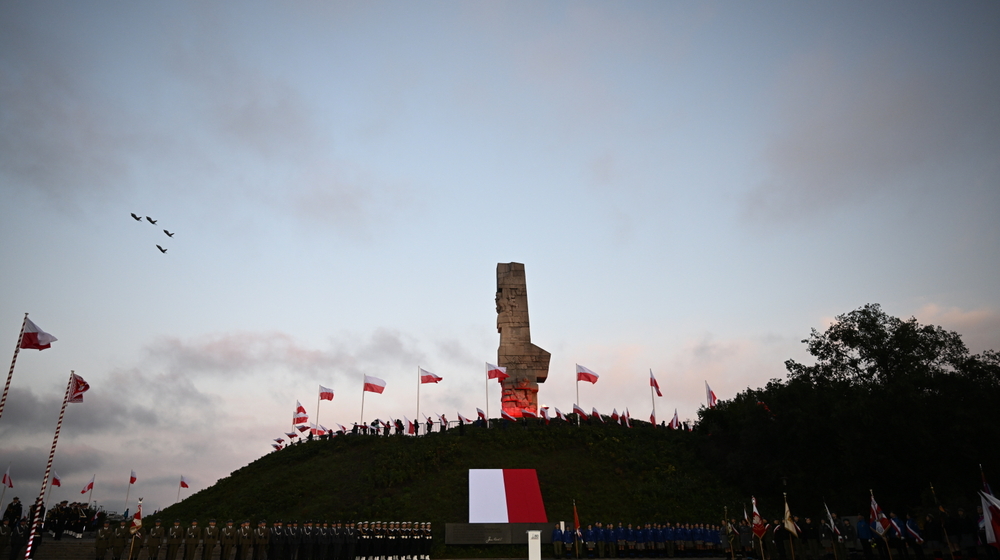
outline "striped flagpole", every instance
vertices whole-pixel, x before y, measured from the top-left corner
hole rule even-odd
[[[1,418],[4,409],[8,394],[11,381],[15,366],[16,361],[22,342],[27,319],[28,313],[25,313],[22,325],[13,356],[5,386],[2,395],[0,398],[0,416]]]
[[[41,521],[44,511],[44,498],[52,467],[55,452],[64,417],[65,411],[69,398],[74,379],[74,373],[72,370],[60,412],[42,483],[41,490],[35,504],[35,511],[24,558],[31,559],[34,540],[40,528]]]

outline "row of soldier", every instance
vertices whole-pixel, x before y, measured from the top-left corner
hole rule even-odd
[[[162,551],[164,560],[210,560],[215,558],[225,560],[429,560],[432,541],[431,523],[391,522],[333,523],[307,521],[303,523],[275,521],[270,528],[265,521],[260,521],[255,528],[246,519],[237,526],[231,519],[220,527],[213,518],[206,527],[199,527],[197,519],[184,528],[178,519],[168,529],[157,519],[151,527],[132,528],[124,519],[116,529],[107,522],[98,530],[95,544],[96,560],[105,560],[109,552],[113,560],[159,559]]]
[[[599,522],[576,531],[569,529],[564,530],[557,524],[553,530],[551,536],[554,558],[579,556],[593,558],[676,557],[718,556],[723,547],[722,529],[718,525],[681,523],[649,523],[637,525],[618,523],[617,527],[612,523],[605,525]]]

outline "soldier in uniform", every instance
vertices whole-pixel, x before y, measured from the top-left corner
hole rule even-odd
[[[371,538],[368,527],[368,522],[366,521],[360,523],[357,530],[356,541],[356,550],[354,556],[349,556],[347,560],[352,560],[357,557],[360,560],[368,560],[369,549],[369,545]]]
[[[18,497],[14,497],[11,503],[7,506],[2,519],[8,519],[13,529],[14,524],[19,523],[22,516],[22,505]]]
[[[314,558],[317,560],[327,560],[331,542],[332,542],[332,530],[327,521],[323,521],[322,525],[315,529],[316,535],[316,543],[314,547]]]
[[[180,526],[180,519],[175,519],[172,527],[167,532],[167,549],[166,560],[176,560],[178,550],[183,541],[184,535],[184,528]]]
[[[244,520],[237,530],[236,539],[236,544],[235,548],[236,552],[236,560],[246,560],[247,554],[248,551],[252,550],[253,540],[253,530],[251,529],[249,520]]]
[[[111,541],[112,549],[112,556],[113,560],[120,560],[129,536],[129,531],[125,521],[122,520],[119,527],[115,528],[113,532]]]
[[[185,549],[184,560],[194,560],[196,551],[200,542],[202,533],[200,528],[198,526],[198,522],[195,518],[187,529],[185,533],[184,545]]]
[[[298,522],[293,520],[285,529],[285,542],[284,544],[285,552],[284,556],[285,560],[298,560],[298,556],[301,531],[299,527]]]
[[[208,526],[204,528],[202,536],[203,543],[202,554],[201,556],[202,560],[210,560],[219,541],[220,528],[216,526],[216,519],[210,519]]]
[[[129,548],[129,560],[138,560],[141,549],[143,549],[146,530],[141,526],[137,527],[130,527],[130,531],[131,535],[128,546]]]
[[[285,532],[282,521],[278,520],[274,522],[269,534],[268,547],[268,552],[267,556],[268,560],[280,560],[283,558],[285,538]],[[255,537],[258,535],[255,531]]]
[[[312,521],[306,519],[299,534],[299,549],[298,560],[312,560],[313,547],[315,543],[315,535]]]
[[[147,558],[150,560],[154,560],[158,559],[160,549],[163,543],[165,534],[165,530],[160,519],[154,521],[154,526],[149,530],[147,542]]]
[[[95,541],[96,559],[98,560],[102,560],[106,557],[107,549],[111,546],[114,533],[109,521],[105,521],[102,528],[98,529]]]
[[[229,560],[233,550],[236,546],[237,534],[237,530],[232,519],[228,519],[224,527],[221,528],[219,532],[219,539],[221,546],[220,560]]]
[[[359,538],[358,532],[354,522],[352,520],[347,528],[347,532],[345,540],[345,556],[346,560],[355,560]]]
[[[257,529],[253,531],[253,538],[252,543],[253,549],[252,560],[263,560],[267,554],[269,546],[269,542],[272,535],[271,531],[267,528],[265,520],[260,520]]]

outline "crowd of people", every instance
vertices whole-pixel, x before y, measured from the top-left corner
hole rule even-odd
[[[262,519],[254,528],[248,519],[236,524],[231,519],[221,526],[212,518],[204,527],[195,519],[185,526],[178,519],[168,528],[158,519],[135,530],[123,519],[116,528],[106,521],[97,532],[95,543],[96,560],[105,560],[110,552],[112,560],[162,559],[167,560],[298,560],[429,560],[432,541],[430,522],[374,522],[348,523],[320,521],[291,522],[275,521],[269,526]]]
[[[637,525],[608,523],[606,527],[600,522],[581,527],[579,531],[569,529],[564,530],[557,524],[551,534],[553,557],[621,558],[684,557],[718,557],[725,548],[723,538],[725,534],[719,525],[697,523],[693,524],[649,523]]]

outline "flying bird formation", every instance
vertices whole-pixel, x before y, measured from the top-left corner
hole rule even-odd
[[[155,220],[149,216],[145,216],[146,221],[153,225],[157,224],[157,220]],[[139,216],[134,213],[130,213],[131,217],[135,220],[141,222],[143,217]],[[165,229],[161,231],[171,238],[176,234]],[[158,244],[156,244],[157,249],[162,253],[166,253],[167,249],[162,247]]]

